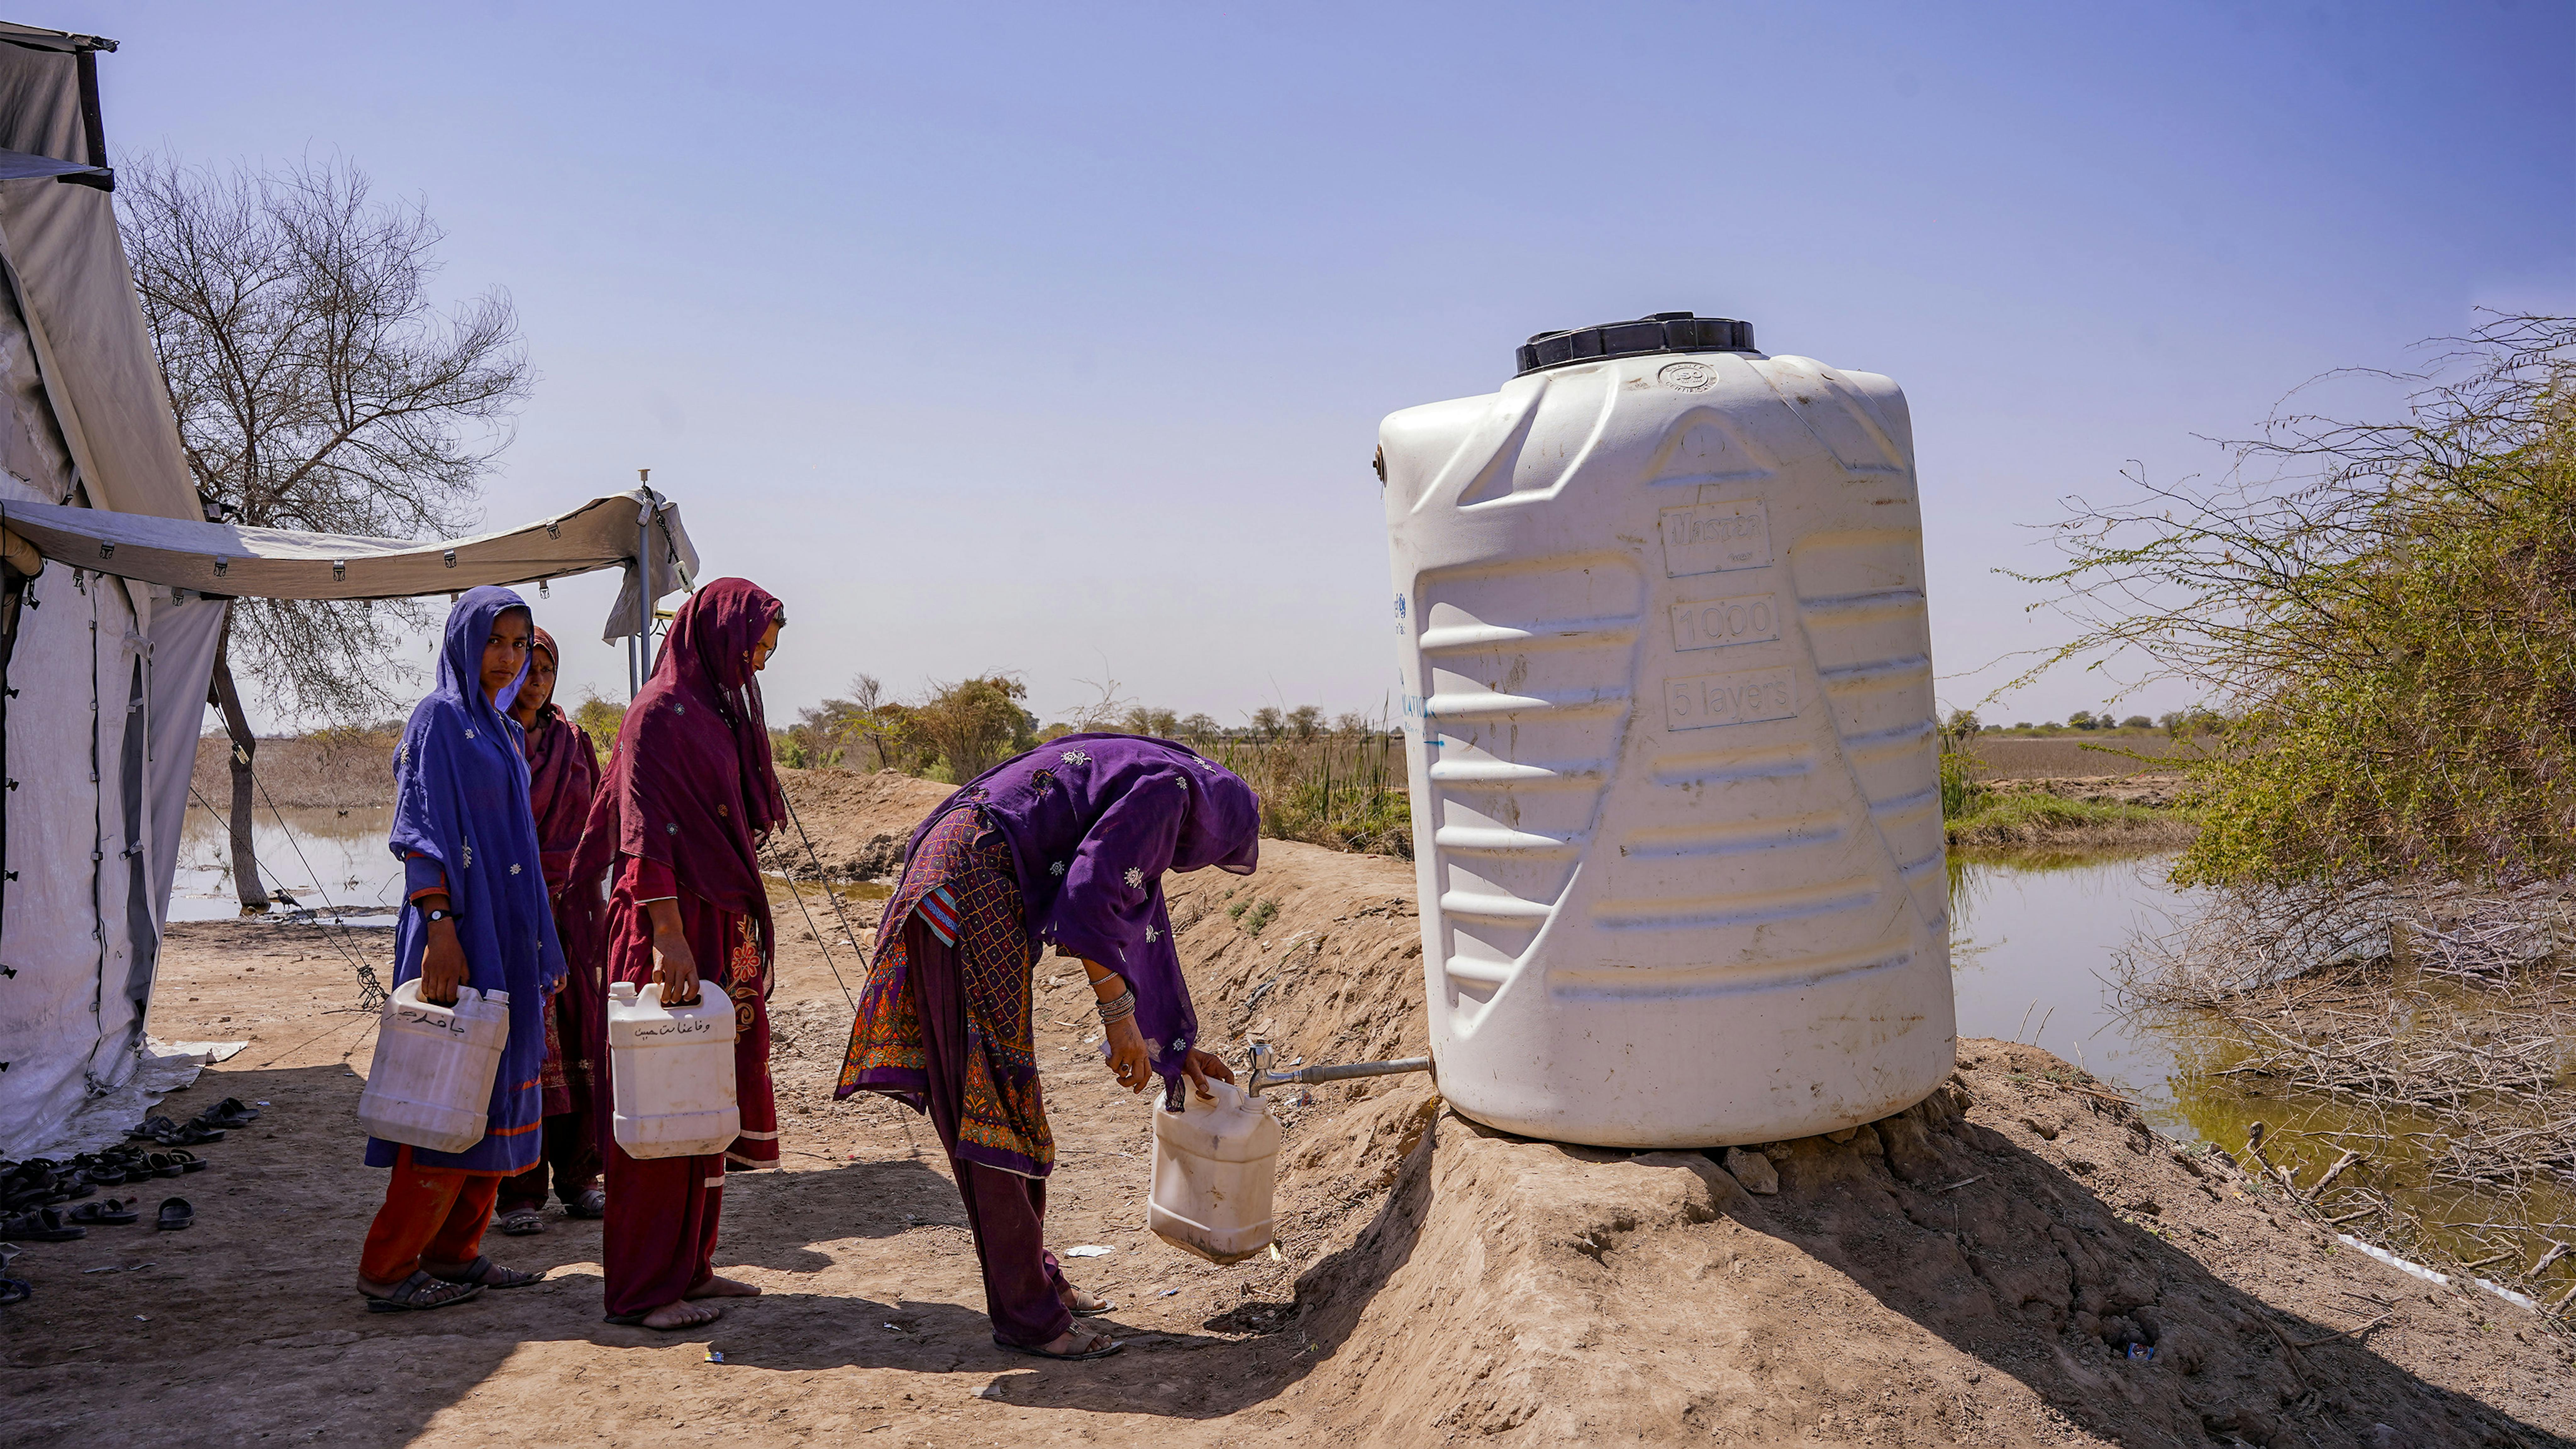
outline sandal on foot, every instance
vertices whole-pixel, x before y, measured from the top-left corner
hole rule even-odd
[[[453,1276],[432,1272],[432,1276],[447,1282],[465,1284],[479,1288],[508,1289],[529,1286],[544,1280],[548,1270],[541,1270],[531,1273],[496,1265],[486,1256],[479,1256],[474,1262]]]
[[[570,1218],[585,1220],[596,1220],[604,1217],[606,1197],[603,1188],[595,1186],[581,1190],[575,1198],[565,1204],[566,1215]]]
[[[541,1213],[537,1208],[517,1207],[502,1213],[496,1221],[495,1226],[502,1234],[510,1236],[524,1236],[544,1233],[545,1227]]]
[[[1015,1352],[1044,1359],[1063,1361],[1081,1361],[1102,1358],[1116,1354],[1122,1350],[1122,1344],[1101,1334],[1092,1334],[1089,1341],[1100,1346],[1084,1351],[1052,1354],[1041,1347],[1010,1343],[995,1336],[992,1341],[999,1347]]]
[[[140,1216],[129,1199],[105,1198],[94,1202],[84,1203],[67,1215],[70,1222],[81,1224],[118,1225],[135,1223]]]
[[[172,1197],[164,1200],[157,1211],[155,1227],[159,1230],[185,1230],[193,1224],[193,1207],[183,1198]]]
[[[87,1227],[71,1224],[57,1208],[45,1207],[1,1223],[0,1230],[12,1237],[48,1242],[75,1240],[87,1236]]]
[[[370,1312],[426,1311],[465,1302],[479,1295],[482,1285],[443,1280],[423,1270],[417,1270],[390,1293],[379,1295],[359,1290]]]

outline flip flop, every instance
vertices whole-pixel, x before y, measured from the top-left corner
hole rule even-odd
[[[170,1150],[166,1156],[177,1164],[183,1172],[192,1173],[204,1170],[212,1164],[201,1159],[191,1152],[183,1148]]]
[[[0,1224],[0,1232],[6,1232],[12,1237],[49,1242],[75,1240],[87,1236],[87,1228],[70,1223],[59,1210],[46,1206]]]
[[[126,1134],[129,1140],[161,1140],[168,1134],[174,1134],[178,1130],[176,1122],[166,1116],[156,1115],[147,1118]]]
[[[999,1347],[1021,1354],[1055,1361],[1082,1361],[1108,1357],[1122,1351],[1124,1344],[1101,1335],[1099,1339],[1107,1346],[1080,1353],[1050,1353],[1039,1347],[1014,1344],[995,1336],[992,1341]]]
[[[389,1294],[378,1295],[359,1290],[369,1312],[387,1312],[428,1311],[465,1302],[477,1297],[483,1291],[481,1285],[456,1283],[438,1278],[424,1270],[417,1270]]]
[[[184,1198],[172,1197],[165,1200],[159,1208],[155,1225],[158,1230],[184,1230],[193,1224],[193,1208]]]
[[[570,1218],[585,1220],[596,1220],[604,1217],[606,1199],[603,1188],[593,1186],[582,1190],[575,1199],[565,1204],[566,1215]]]
[[[528,1236],[545,1232],[545,1225],[540,1210],[533,1208],[519,1207],[503,1213],[497,1220],[495,1225],[502,1234],[509,1236]]]
[[[485,1255],[479,1257],[455,1277],[431,1273],[442,1281],[470,1285],[478,1288],[509,1289],[529,1286],[545,1280],[547,1270],[530,1273],[493,1264]]]
[[[103,1225],[122,1225],[136,1222],[140,1215],[130,1204],[130,1200],[105,1198],[94,1202],[84,1203],[67,1216],[72,1223]]]
[[[152,1175],[164,1178],[175,1178],[184,1174],[185,1166],[170,1152],[154,1152],[146,1155],[144,1160],[145,1170]]]
[[[195,1121],[211,1127],[230,1129],[243,1128],[262,1115],[260,1110],[246,1105],[237,1098],[228,1097],[214,1106],[207,1108],[196,1117]]]

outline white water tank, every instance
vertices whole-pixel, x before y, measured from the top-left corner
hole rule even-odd
[[[418,977],[398,985],[385,1001],[369,1073],[358,1103],[358,1120],[371,1137],[447,1153],[463,1152],[486,1135],[497,1068],[509,1035],[508,992],[460,987],[453,1007],[423,1001]]]
[[[1433,1050],[1443,1097],[1468,1116],[1514,1133],[1614,1147],[1697,1147],[1779,1140],[1877,1119],[1925,1097],[1952,1067],[1955,1030],[1947,948],[1946,877],[1918,498],[1908,405],[1891,379],[1754,351],[1749,323],[1675,313],[1534,338],[1499,392],[1397,411],[1381,427]]]
[[[737,1022],[735,1003],[714,982],[704,980],[699,1002],[672,1008],[662,1005],[660,984],[612,983],[606,1009],[614,1141],[631,1157],[642,1159],[715,1155],[725,1151],[740,1135],[736,1054]]]

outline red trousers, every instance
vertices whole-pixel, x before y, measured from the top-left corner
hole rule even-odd
[[[399,1147],[396,1162],[389,1175],[385,1199],[366,1236],[360,1267],[361,1276],[375,1283],[400,1283],[422,1267],[424,1259],[448,1268],[469,1265],[481,1255],[479,1244],[488,1225],[501,1179],[499,1175],[413,1165],[410,1147]]]
[[[611,1317],[645,1313],[678,1300],[713,1277],[712,1258],[718,1235],[725,1166],[724,1155],[646,1159],[633,1158],[613,1142],[607,1144],[606,1182],[607,1208],[602,1239],[605,1309]]]

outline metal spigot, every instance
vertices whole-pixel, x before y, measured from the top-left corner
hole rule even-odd
[[[1259,1098],[1265,1087],[1298,1084],[1308,1085],[1340,1080],[1421,1072],[1436,1073],[1434,1060],[1430,1057],[1359,1063],[1337,1066],[1312,1065],[1289,1071],[1273,1071],[1271,1065],[1276,1053],[1265,1042],[1250,1045],[1245,1087],[1248,1096]]]

